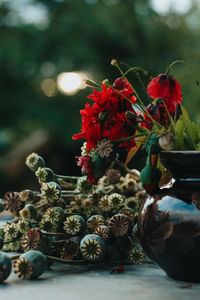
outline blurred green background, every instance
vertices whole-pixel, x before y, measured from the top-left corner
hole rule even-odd
[[[0,94],[1,98],[0,135],[0,197],[6,191],[19,190],[30,187],[35,188],[37,184],[33,174],[27,169],[24,163],[26,155],[32,152],[38,152],[44,157],[49,167],[53,168],[56,173],[73,174],[79,174],[80,170],[76,165],[75,156],[80,154],[80,148],[82,141],[72,141],[72,135],[79,132],[81,127],[81,120],[79,111],[84,105],[91,90],[79,84],[83,74],[93,80],[98,82],[108,77],[111,83],[119,75],[118,71],[110,65],[110,60],[114,58],[131,66],[138,65],[148,70],[154,75],[162,73],[173,60],[179,59],[188,61],[198,74],[200,59],[200,1],[180,0],[47,0],[0,0]],[[200,93],[190,72],[184,66],[178,65],[173,70],[174,75],[182,86],[183,96],[183,103],[188,109],[192,118],[197,121],[200,116],[199,103]],[[75,77],[71,77],[71,88],[67,83],[66,72],[75,72]],[[73,85],[78,88],[72,92]],[[131,80],[135,79],[130,75]]]

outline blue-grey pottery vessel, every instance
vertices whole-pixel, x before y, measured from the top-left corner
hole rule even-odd
[[[161,160],[165,167],[170,170],[175,180],[174,184],[171,187],[158,190],[154,195],[149,196],[142,209],[140,214],[138,227],[141,243],[148,256],[154,261],[166,272],[169,277],[178,280],[194,282],[200,282],[200,152],[194,151],[172,151],[161,153]]]

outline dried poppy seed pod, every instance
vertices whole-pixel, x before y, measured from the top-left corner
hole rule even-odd
[[[39,167],[35,173],[36,176],[39,182],[39,183],[46,182],[54,181],[55,179],[55,175],[53,171],[52,170],[52,169],[44,167],[44,168]]]
[[[31,204],[27,204],[26,206],[25,204],[25,208],[29,210],[30,212],[30,218],[32,219],[36,217],[37,213],[37,209],[35,205]]]
[[[98,215],[94,215],[90,217],[87,221],[87,228],[88,228],[93,232],[100,226],[105,224],[105,221],[103,216]]]
[[[126,207],[122,208],[119,212],[121,214],[127,215],[130,219],[133,225],[134,222],[135,216],[135,211],[132,209],[128,207]]]
[[[8,192],[4,195],[3,199],[4,203],[4,209],[6,210],[10,210],[10,212],[14,214],[15,213],[17,212],[22,208],[23,204],[19,196],[19,193],[17,192]]]
[[[130,234],[132,229],[132,223],[129,217],[123,214],[115,214],[110,220],[109,224],[109,228],[112,234],[117,237],[122,237],[126,236]]]
[[[83,176],[79,178],[77,182],[77,187],[80,191],[80,193],[86,194],[91,191],[92,187],[92,186],[89,181],[88,181],[86,176]]]
[[[30,201],[30,202],[34,201],[34,192],[28,189],[24,190],[23,190],[19,193],[19,197],[22,202],[26,202]]]
[[[66,260],[73,260],[73,258],[77,256],[79,252],[79,246],[80,238],[76,236],[75,236],[68,239],[67,240],[65,244],[60,253],[60,257]]]
[[[143,249],[138,243],[135,247],[130,250],[129,255],[128,257],[130,262],[134,264],[140,264],[144,261],[145,257],[145,254]]]
[[[12,265],[11,260],[9,256],[3,252],[0,252],[0,282],[2,282],[7,279],[10,274],[12,267]]]
[[[39,244],[42,237],[42,233],[40,229],[38,228],[33,228],[28,230],[26,235],[21,243],[22,249],[23,247],[24,252],[28,252],[29,250],[33,250],[38,249]]]
[[[23,254],[14,262],[14,266],[15,272],[18,276],[19,278],[26,279],[34,279],[40,276],[46,270],[47,266],[47,261],[46,257],[42,252],[35,250],[31,250]]]
[[[123,204],[123,200],[124,200],[122,195],[118,193],[111,193],[113,194],[109,195],[108,199],[110,207],[114,208],[118,208]]]
[[[59,185],[56,182],[52,181],[51,182],[45,183],[42,184],[41,191],[41,198],[46,201],[50,203],[54,203],[60,198],[61,194],[61,189]]]
[[[33,153],[29,155],[28,156],[26,159],[26,165],[34,172],[36,172],[39,167],[45,167],[45,163],[43,158],[37,154],[35,153]]]
[[[66,218],[66,221],[64,221],[64,226],[63,228],[66,233],[71,235],[82,234],[86,227],[86,222],[82,216],[78,215],[74,215]]]
[[[61,225],[62,227],[63,223],[64,219],[65,221],[65,215],[64,210],[60,207],[54,206],[56,207],[48,208],[46,211],[44,215],[44,218],[48,221],[49,221],[53,224],[57,225]]]
[[[174,136],[170,133],[166,133],[164,134],[163,134],[159,136],[159,140],[158,141],[161,148],[166,151],[172,151],[174,149],[175,145],[175,140]]]
[[[0,199],[0,213],[3,212],[4,208],[4,204],[2,199]]]
[[[94,234],[99,235],[104,241],[108,240],[109,236],[109,228],[107,226],[103,225],[102,225],[98,227],[97,227],[95,231],[94,230]]]
[[[102,259],[104,255],[105,251],[105,244],[102,238],[99,236],[95,234],[88,234],[90,235],[86,235],[81,241],[80,244],[80,248],[83,258],[92,262],[98,261]]]

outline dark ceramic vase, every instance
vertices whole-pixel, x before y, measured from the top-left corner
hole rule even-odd
[[[175,180],[173,184],[168,188],[161,189],[147,199],[140,214],[138,227],[142,246],[150,258],[154,261],[166,272],[168,276],[174,279],[193,282],[200,282],[200,152],[192,151],[173,151],[161,153],[161,161],[171,172]]]

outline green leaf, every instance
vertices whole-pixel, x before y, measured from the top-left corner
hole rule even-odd
[[[182,114],[177,122],[176,121],[175,128],[175,146],[176,150],[197,150],[197,145],[200,141],[200,137],[198,125],[197,125],[192,121],[190,119],[183,115]]]
[[[185,130],[182,120],[179,119],[175,124],[175,150],[187,150],[185,149],[184,140],[184,132]]]

